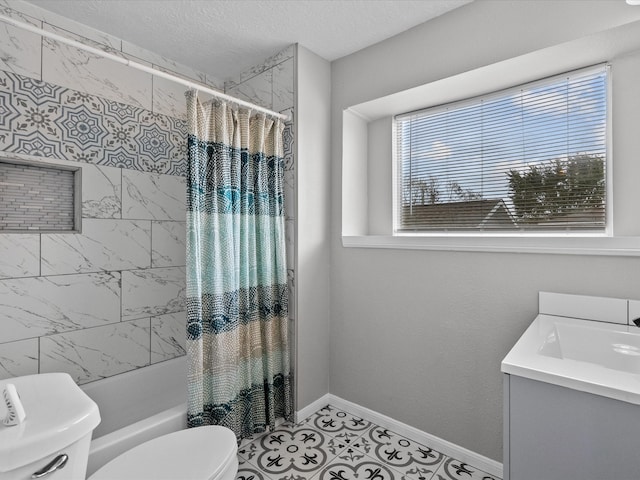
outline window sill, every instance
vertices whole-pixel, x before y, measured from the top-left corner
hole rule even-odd
[[[347,248],[378,248],[420,250],[483,252],[506,253],[524,253],[578,255],[597,255],[631,257],[640,256],[640,237],[497,237],[445,236],[388,236],[368,235],[366,236],[342,236],[342,245]]]

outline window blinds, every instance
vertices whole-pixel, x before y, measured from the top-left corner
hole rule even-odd
[[[600,65],[456,103],[400,115],[395,118],[396,142],[396,232],[443,231],[555,231],[578,230],[605,231],[607,106],[607,65]]]

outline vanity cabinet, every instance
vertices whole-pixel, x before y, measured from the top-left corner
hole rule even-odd
[[[510,374],[503,374],[504,394],[504,480],[640,480],[640,406],[622,401]]]

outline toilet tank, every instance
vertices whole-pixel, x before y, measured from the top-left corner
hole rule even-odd
[[[101,422],[97,405],[79,388],[67,373],[51,373],[12,378],[0,381],[0,396],[8,383],[14,385],[25,413],[25,419],[17,425],[7,426],[0,423],[0,480],[19,480],[37,478],[56,480],[85,480],[87,461],[92,431]],[[33,475],[42,474],[49,464],[63,464],[52,473],[38,477]],[[6,416],[7,408],[3,399],[0,406],[0,420]]]

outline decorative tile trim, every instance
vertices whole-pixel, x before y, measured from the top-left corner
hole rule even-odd
[[[502,478],[503,468],[501,463],[413,427],[398,421],[394,419],[331,394],[328,393],[297,412],[296,419],[297,424],[309,418],[321,408],[329,404],[339,409],[347,411],[381,427],[386,428],[418,443],[428,445],[450,457],[460,460],[465,463],[472,465],[492,475]]]
[[[0,149],[11,152],[143,171],[173,175],[185,175],[187,166],[187,129],[185,121],[138,107],[103,98],[9,72],[0,71]]]
[[[295,112],[293,108],[282,110],[281,113],[288,115],[289,119],[285,122],[285,126],[283,132],[283,157],[285,161],[285,170],[289,171],[291,170],[295,170]]]

